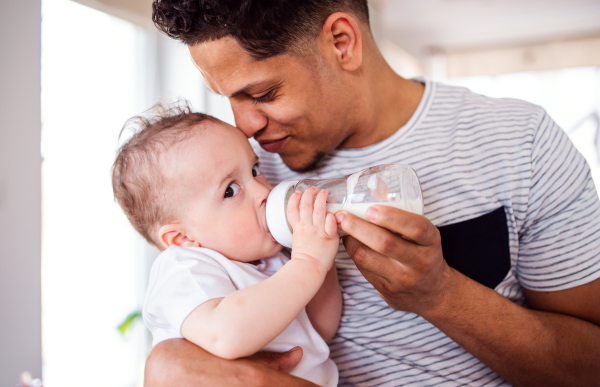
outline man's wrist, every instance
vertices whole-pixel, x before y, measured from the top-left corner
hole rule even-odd
[[[464,281],[472,281],[458,272],[454,269],[446,265],[446,267],[436,284],[435,288],[430,295],[419,304],[415,313],[431,322],[438,321],[450,317],[453,313],[455,305],[457,300],[461,300],[465,298],[465,285],[468,286]]]

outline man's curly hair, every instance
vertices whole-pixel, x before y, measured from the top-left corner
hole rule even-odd
[[[155,237],[155,232],[160,226],[176,219],[178,215],[178,208],[168,193],[166,177],[160,164],[162,155],[174,145],[189,138],[205,129],[207,122],[222,123],[217,118],[201,113],[193,112],[187,100],[170,105],[157,104],[143,115],[131,118],[124,125],[121,134],[132,132],[131,137],[119,148],[112,170],[112,178],[113,192],[116,200],[133,226],[148,242],[161,249],[160,243]]]
[[[368,25],[369,19],[367,0],[154,0],[152,5],[153,9],[153,21],[157,28],[171,37],[188,45],[192,45],[231,36],[253,57],[258,60],[264,59],[285,53],[292,53],[300,51],[318,35],[327,17],[336,12],[348,12]]]

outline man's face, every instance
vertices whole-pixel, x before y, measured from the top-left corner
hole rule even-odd
[[[247,137],[254,137],[266,151],[280,154],[283,161],[289,168],[300,171],[311,169],[322,156],[334,149],[349,136],[347,93],[341,85],[335,71],[323,58],[314,53],[305,59],[285,54],[259,61],[254,59],[230,36],[217,40],[188,47],[191,55],[210,89],[229,98],[237,126]]]
[[[245,262],[250,262],[273,256],[283,248],[272,237],[266,224],[266,201],[272,188],[258,167],[258,159],[248,141],[240,131],[230,125],[210,123],[211,127],[172,147],[164,156],[164,168],[173,199],[177,204],[179,216],[178,223],[184,226],[188,237],[200,243],[200,246],[214,250],[233,260]]]

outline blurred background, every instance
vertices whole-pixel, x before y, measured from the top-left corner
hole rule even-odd
[[[157,33],[150,20],[150,0],[0,0],[0,280],[0,386],[10,387],[23,383],[51,387],[141,387],[144,361],[149,349],[149,334],[136,315],[142,305],[149,269],[157,253],[134,232],[113,199],[109,175],[123,122],[161,100],[189,99],[195,108],[234,124],[228,100],[208,92],[185,47]],[[600,0],[370,0],[372,30],[385,57],[399,74],[409,78],[420,77],[467,87],[488,96],[521,98],[543,106],[567,133],[591,165],[597,186],[600,180]]]

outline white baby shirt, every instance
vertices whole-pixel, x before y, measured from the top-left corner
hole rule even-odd
[[[153,345],[170,338],[182,338],[180,331],[183,321],[194,309],[208,300],[224,297],[240,289],[259,283],[272,275],[287,262],[288,258],[281,254],[263,260],[257,265],[229,260],[221,254],[206,248],[171,246],[160,254],[152,266],[148,288],[143,309],[144,322],[153,335]],[[302,361],[289,373],[323,386],[337,386],[338,372],[336,365],[329,357],[329,347],[313,327],[304,308],[290,325],[270,343],[265,346],[262,350],[280,352],[286,351],[296,346],[301,346],[304,352]]]

